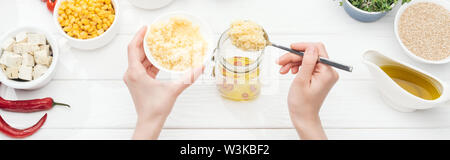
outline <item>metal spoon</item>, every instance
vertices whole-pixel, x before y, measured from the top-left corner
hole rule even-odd
[[[329,65],[331,66],[345,71],[352,72],[353,68],[354,67],[346,65],[327,59],[328,58],[319,57],[318,62]],[[289,48],[275,44],[269,41],[269,38],[267,33],[264,29],[264,38],[265,38],[267,43],[266,46],[272,46],[289,52],[292,53],[296,54],[300,56],[304,56],[304,52],[297,51],[290,48]]]

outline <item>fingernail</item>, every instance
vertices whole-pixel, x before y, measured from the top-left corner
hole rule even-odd
[[[310,53],[314,53],[315,51],[315,47],[311,47],[310,49]]]
[[[282,71],[284,73],[289,72],[290,67],[289,69],[289,67],[284,67]]]

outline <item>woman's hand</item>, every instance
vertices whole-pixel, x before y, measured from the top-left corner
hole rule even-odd
[[[133,139],[157,139],[166,119],[170,113],[172,109],[177,97],[201,75],[204,67],[197,68],[188,73],[181,79],[175,82],[163,82],[155,79],[159,71],[146,57],[143,47],[143,42],[147,27],[142,27],[128,46],[128,68],[123,79],[128,88],[133,100],[136,110],[138,119]]]
[[[319,116],[319,112],[324,100],[331,89],[337,81],[339,77],[336,71],[329,66],[321,63],[317,63],[319,57],[329,58],[324,45],[321,43],[297,43],[290,45],[292,49],[305,52],[304,57],[299,56],[291,53],[287,53],[279,58],[279,65],[281,65],[280,74],[287,74],[290,70],[293,74],[297,74],[291,85],[288,96],[288,102],[291,119],[299,134],[302,139],[325,139],[327,138],[323,130]]]

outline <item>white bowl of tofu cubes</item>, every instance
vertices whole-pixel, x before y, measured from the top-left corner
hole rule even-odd
[[[11,88],[28,90],[40,88],[47,84],[54,76],[54,70],[58,60],[58,49],[56,41],[45,31],[31,27],[20,27],[5,34],[0,40],[1,49],[0,54],[0,69],[1,67],[0,81],[5,85]]]

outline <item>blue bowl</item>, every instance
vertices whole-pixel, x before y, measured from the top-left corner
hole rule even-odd
[[[349,15],[354,19],[363,22],[372,22],[376,21],[385,16],[388,12],[389,11],[379,12],[371,12],[365,11],[354,6],[348,1],[350,0],[343,0],[343,5],[344,9],[347,13]],[[395,6],[395,2],[392,6],[393,7]]]

